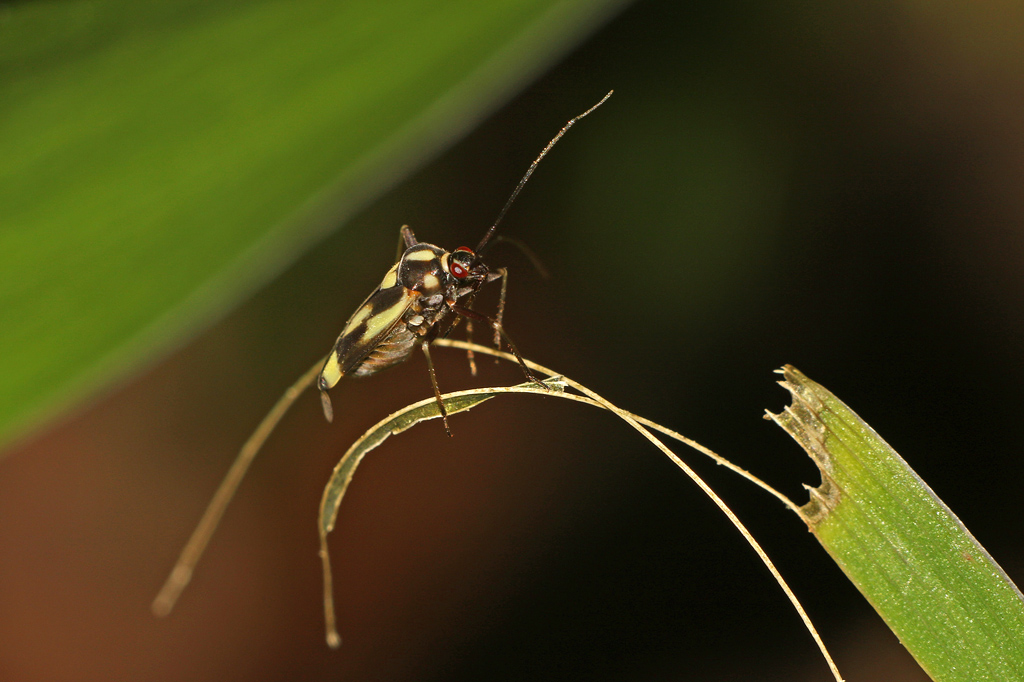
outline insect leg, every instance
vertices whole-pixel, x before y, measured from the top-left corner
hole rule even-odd
[[[449,333],[461,322],[465,319],[466,337],[467,343],[472,343],[474,327],[471,319],[457,316],[453,322],[446,331],[444,336],[446,339]],[[477,366],[475,360],[475,353],[471,348],[466,348],[467,358],[472,376],[477,376]],[[466,300],[465,306],[469,309],[472,305],[475,294],[470,294]],[[488,278],[492,277],[489,273]],[[494,281],[490,279],[487,281]]]
[[[428,370],[435,396],[447,435],[452,437],[447,418],[447,411],[443,402],[436,379],[436,375],[429,350],[429,341],[422,341],[421,348],[426,358]]]
[[[508,277],[507,269],[501,268],[494,271],[499,274],[501,279],[501,286],[498,306],[495,320],[497,324],[494,328],[494,344],[497,350],[501,351],[501,335],[499,330],[503,328],[503,316],[505,307]]]
[[[408,225],[403,225],[400,229],[400,236],[397,248],[395,261],[397,262],[408,248],[417,244],[418,242],[414,234]]]
[[[477,374],[477,368],[475,360],[475,354],[471,349],[467,349],[467,357],[470,367],[471,375],[475,377]],[[474,330],[472,320],[466,317],[466,340],[468,343],[472,343],[473,330]],[[466,305],[468,307],[472,306],[473,298],[471,295],[467,300]],[[457,320],[463,318],[456,318]]]
[[[475,320],[488,323],[503,340],[508,345],[509,349],[516,358],[527,379],[535,383],[542,388],[547,389],[547,386],[540,381],[532,371],[528,368],[514,343],[498,321],[485,315],[464,307],[456,305],[450,305],[451,310],[458,315],[468,318],[468,320]]]

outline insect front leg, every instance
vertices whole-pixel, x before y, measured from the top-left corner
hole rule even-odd
[[[535,375],[525,363],[517,348],[512,340],[497,320],[467,308],[449,303],[449,306],[453,312],[470,320],[474,320],[488,323],[495,331],[496,335],[506,343],[510,350],[517,360],[527,379],[535,383],[544,390],[548,387],[541,381]]]
[[[477,368],[475,360],[475,355],[472,349],[467,349],[467,357],[470,368],[471,376],[477,376]],[[465,319],[466,325],[466,339],[467,343],[472,343],[473,331],[474,331],[472,319],[457,317],[456,320]],[[470,296],[466,302],[466,307],[471,307],[474,297]]]
[[[435,396],[444,425],[445,431],[449,437],[453,436],[448,423],[447,415],[447,411],[441,396],[436,378],[435,370],[429,350],[429,341],[425,340],[421,342],[421,348],[426,358],[428,370]]]
[[[472,320],[460,316],[456,316],[453,322],[445,332],[444,339],[465,319],[466,337],[467,343],[472,343],[474,330]],[[472,376],[477,376],[477,366],[475,360],[475,353],[471,348],[466,348],[467,358]],[[470,294],[466,300],[465,307],[471,307],[476,294]]]

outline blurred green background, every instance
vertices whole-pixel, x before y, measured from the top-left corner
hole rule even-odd
[[[422,358],[334,391],[337,420],[327,426],[312,394],[301,400],[262,453],[175,613],[157,621],[147,607],[236,450],[283,389],[331,345],[344,321],[392,263],[399,225],[409,223],[421,239],[443,246],[475,245],[532,159],[560,125],[615,87],[616,96],[571,132],[542,165],[501,228],[537,251],[554,275],[543,281],[514,249],[494,247],[488,261],[511,268],[506,325],[525,355],[582,381],[620,405],[684,432],[761,475],[801,502],[818,475],[803,453],[760,414],[786,403],[770,372],[788,361],[836,393],[891,442],[1019,583],[1024,568],[1016,485],[1023,473],[1015,434],[1024,400],[1024,115],[1024,10],[1014,4],[650,2],[629,5],[533,81],[530,76],[611,14],[612,4],[507,2],[489,11],[356,3],[335,15],[316,3],[231,2],[163,4],[151,11],[111,2],[0,2],[0,234],[4,423],[12,435],[0,471],[0,673],[3,680],[224,679],[532,680],[563,679],[824,680],[829,674],[795,615],[743,541],[676,469],[610,416],[527,397],[494,401],[453,420],[454,440],[432,423],[391,440],[362,465],[332,536],[342,648],[332,653],[323,643],[315,519],[322,485],[347,444],[380,418],[431,391]],[[687,453],[763,541],[821,629],[848,680],[924,680],[923,674],[797,520],[757,491]],[[459,353],[434,352],[443,389],[521,381],[517,368],[484,364],[474,380]],[[137,81],[97,83],[89,79],[100,57],[138,68]],[[419,163],[471,127],[473,131],[424,166]],[[477,118],[515,92],[517,96],[474,127]]]

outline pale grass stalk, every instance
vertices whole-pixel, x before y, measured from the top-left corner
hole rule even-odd
[[[161,617],[166,616],[171,612],[181,594],[190,581],[195,567],[200,559],[251,463],[283,416],[305,389],[312,384],[324,363],[322,358],[288,388],[244,444],[228,472],[218,488],[189,539],[183,548],[175,565],[151,605],[154,614]]]
[[[771,560],[744,525],[725,503],[692,469],[660,441],[630,413],[619,408],[581,384],[538,364],[524,360],[530,369],[552,376],[558,375],[561,380],[590,398],[598,405],[614,413],[639,432],[681,469],[723,512],[757,554],[792,604],[821,652],[837,682],[842,682],[841,674],[821,638],[802,605]],[[488,348],[451,339],[437,340],[436,345],[472,350],[478,353],[488,354],[515,361],[514,355]],[[762,481],[740,469],[729,466],[735,471],[767,490],[786,503],[792,509],[796,509],[796,505]],[[712,455],[711,451],[702,447],[697,449],[704,454]],[[692,441],[679,435],[680,440],[690,445]],[[714,454],[715,461],[721,463],[727,461]],[[649,422],[651,426],[662,431],[662,427]],[[557,397],[566,397],[571,394],[560,393]]]
[[[517,392],[542,394],[568,399],[611,411],[639,432],[681,469],[720,509],[755,551],[785,593],[817,645],[837,681],[842,682],[842,678],[827,649],[799,601],[765,552],[742,523],[722,500],[691,468],[649,431],[648,427],[691,447],[769,492],[803,519],[799,507],[765,482],[701,445],[670,429],[621,409],[586,387],[541,365],[524,359],[525,364],[533,370],[558,379],[584,395],[541,390],[535,387],[504,387],[464,391],[443,395],[444,400],[456,399],[460,396]],[[160,617],[169,614],[184,589],[246,472],[272,431],[303,390],[313,383],[323,363],[321,359],[288,388],[243,446],[182,551],[178,560],[152,605],[153,612]],[[321,556],[324,563],[325,610],[329,643],[335,646],[341,641],[335,629],[330,566],[326,545],[327,528],[321,532]],[[515,362],[515,356],[485,346],[449,339],[435,340],[437,346],[461,349],[494,356]],[[372,433],[372,428],[353,448]],[[429,399],[416,405],[427,404],[434,399]]]

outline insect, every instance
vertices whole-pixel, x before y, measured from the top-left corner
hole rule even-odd
[[[505,268],[490,269],[481,259],[499,224],[543,158],[572,126],[600,106],[611,96],[611,91],[594,106],[569,121],[545,147],[527,170],[494,222],[474,249],[462,246],[452,251],[418,241],[409,226],[402,226],[400,233],[404,251],[377,287],[348,320],[316,379],[327,421],[333,421],[333,407],[328,393],[344,376],[367,376],[406,360],[418,345],[426,358],[429,375],[446,433],[452,436],[429,350],[430,343],[450,330],[464,317],[471,332],[473,321],[488,325],[493,329],[496,347],[504,341],[518,361],[528,380],[543,386],[526,365],[502,324],[507,276]],[[470,309],[473,299],[482,286],[501,279],[502,286],[497,315],[493,318]]]
[[[427,359],[430,378],[447,434],[451,434],[429,351],[430,343],[450,330],[460,319],[466,319],[469,332],[473,321],[487,323],[493,330],[497,346],[503,339],[513,353],[528,379],[546,388],[528,368],[502,326],[507,272],[503,269],[490,270],[480,259],[504,216],[544,156],[573,125],[604,103],[613,92],[609,92],[601,101],[566,124],[535,159],[475,250],[463,246],[450,252],[433,245],[419,242],[408,225],[401,228],[401,244],[405,249],[379,285],[348,320],[324,365],[316,364],[282,396],[243,445],[153,603],[152,611],[160,617],[170,613],[185,587],[241,481],[260,448],[304,388],[316,380],[327,421],[333,421],[333,409],[328,393],[344,376],[367,376],[409,358],[418,344]],[[501,279],[502,289],[495,319],[470,309],[475,295],[482,286]]]

